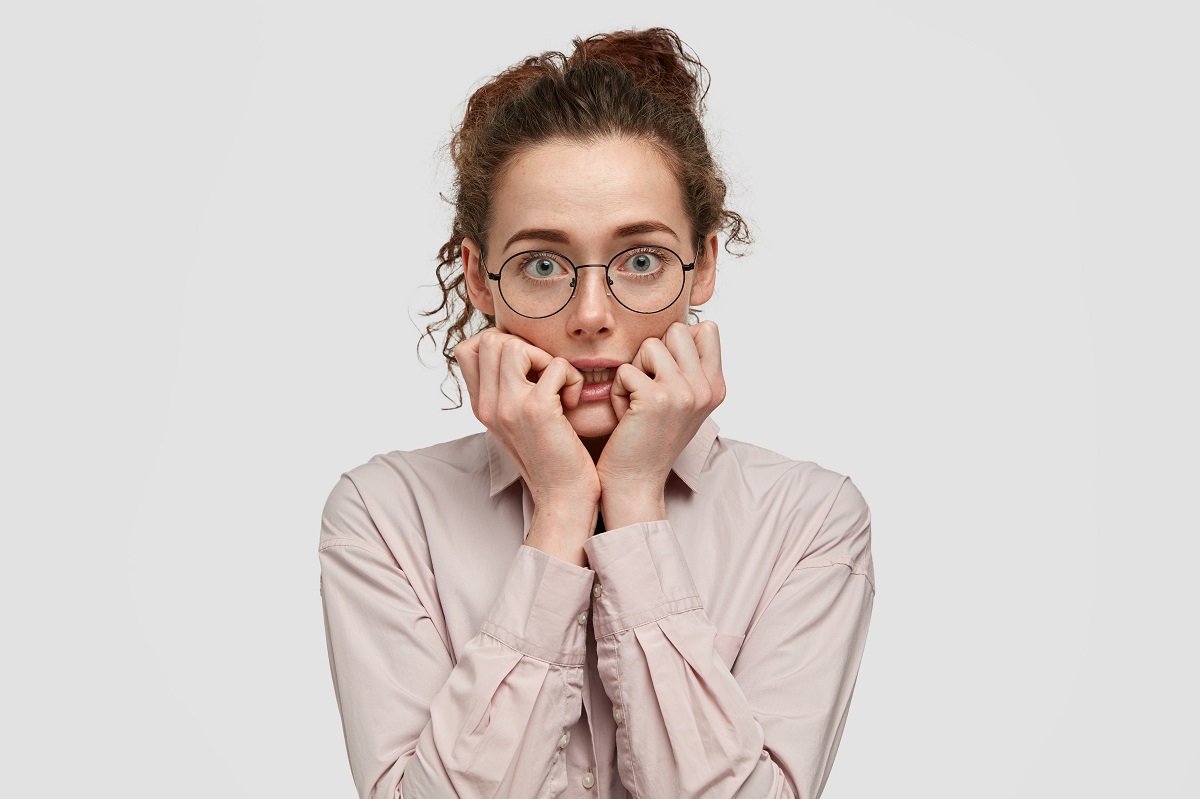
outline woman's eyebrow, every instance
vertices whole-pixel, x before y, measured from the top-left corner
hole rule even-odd
[[[502,250],[507,250],[514,242],[525,240],[569,244],[570,240],[566,233],[560,230],[535,228],[526,228],[518,231],[509,238]]]
[[[661,222],[649,220],[645,221],[640,221],[624,225],[616,229],[615,233],[615,237],[622,238],[653,232],[662,232],[667,233],[679,240],[678,236],[672,228]]]
[[[570,244],[570,237],[563,231],[555,229],[541,228],[528,228],[517,231],[509,238],[502,249],[506,250],[513,244],[519,241],[529,241],[548,242],[562,244]],[[661,222],[650,220],[644,220],[623,225],[615,229],[613,234],[614,238],[626,238],[652,232],[661,232],[669,234],[679,241],[678,236],[672,228]]]

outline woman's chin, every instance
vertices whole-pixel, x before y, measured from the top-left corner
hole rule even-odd
[[[603,438],[611,434],[617,425],[617,418],[610,402],[606,401],[596,401],[592,402],[583,402],[573,409],[566,410],[564,415],[581,438]]]

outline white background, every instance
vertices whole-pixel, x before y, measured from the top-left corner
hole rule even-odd
[[[851,475],[872,506],[878,590],[873,627],[828,797],[1200,797],[1196,624],[1197,369],[1198,29],[1182,3],[992,2],[695,3],[330,3],[326,2],[26,3],[0,11],[0,321],[3,355],[3,796],[85,793],[134,797],[353,797],[325,651],[315,557],[320,508],[340,473],[379,452],[413,448],[479,430],[468,410],[444,411],[434,353],[416,361],[416,311],[428,305],[435,253],[447,234],[450,171],[440,152],[471,88],[520,57],[613,27],[673,26],[713,71],[709,123],[739,208],[758,234],[751,256],[723,260],[708,317],[720,323],[731,394],[716,416],[724,433]]]

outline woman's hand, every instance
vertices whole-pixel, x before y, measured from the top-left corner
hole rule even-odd
[[[578,405],[584,381],[582,374],[563,358],[553,357],[523,339],[492,327],[456,345],[455,356],[468,388],[472,409],[478,419],[495,435],[516,464],[534,500],[534,516],[526,544],[582,566],[584,561],[582,544],[593,531],[601,485],[592,459],[564,414],[564,405],[570,409]]]
[[[693,326],[673,323],[661,340],[654,337],[643,342],[632,363],[617,368],[610,397],[619,422],[606,444],[596,467],[601,485],[601,505],[606,527],[611,529],[628,524],[665,518],[664,485],[673,464],[707,417],[725,398],[726,388],[721,367],[719,334],[715,322],[705,321]]]

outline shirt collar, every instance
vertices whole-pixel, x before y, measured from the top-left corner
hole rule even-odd
[[[719,427],[710,416],[704,420],[700,428],[678,457],[672,468],[675,474],[694,492],[698,490],[700,475],[718,435]],[[520,477],[519,470],[502,445],[490,431],[484,431],[488,455],[491,485],[490,496],[494,496],[509,486]]]

